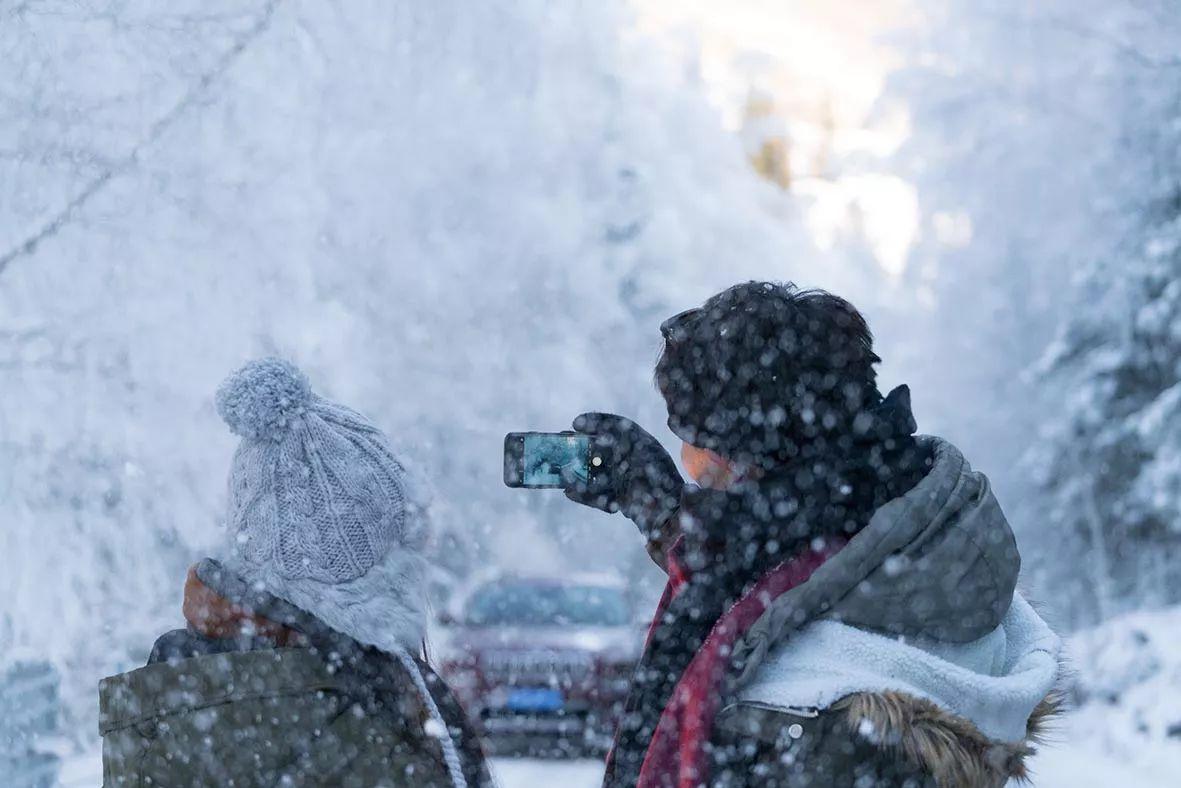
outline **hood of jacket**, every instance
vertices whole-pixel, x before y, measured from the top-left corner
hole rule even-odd
[[[1024,759],[1056,705],[1053,688],[1058,676],[1059,639],[1015,590],[1020,560],[1013,534],[985,475],[973,470],[956,447],[938,438],[919,437],[933,452],[932,470],[912,489],[876,510],[867,526],[800,586],[776,599],[736,646],[732,687],[740,703],[783,709],[830,709],[845,713],[851,731],[899,751],[949,785],[1003,785],[1006,778],[1024,775]]]
[[[782,708],[825,709],[853,693],[898,693],[930,703],[964,721],[993,742],[1021,743],[1027,736],[1027,721],[1056,685],[1061,642],[1023,597],[1018,594],[1000,626],[984,637],[966,644],[947,643],[924,638],[904,638],[878,634],[834,621],[823,620],[812,623],[774,648],[751,682],[740,692],[741,699]]]
[[[833,607],[828,617],[869,629],[903,635],[921,636],[952,643],[968,643],[993,632],[1010,608],[1021,563],[1014,535],[985,475],[973,469],[954,445],[937,438],[921,437],[919,441],[931,447],[934,459],[931,471],[908,492],[877,509],[864,531],[857,534],[817,582],[824,583],[837,580],[850,589]]]
[[[1015,538],[985,475],[973,470],[956,447],[941,439],[923,436],[918,439],[933,452],[931,470],[909,491],[877,508],[870,520],[839,552],[818,569],[807,582],[776,599],[735,646],[733,685],[748,684],[775,644],[797,633],[804,623],[823,618],[890,635],[923,638],[946,643],[968,643],[984,637],[998,627],[1012,604],[1020,562]]]

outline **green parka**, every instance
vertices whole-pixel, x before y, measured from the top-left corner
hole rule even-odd
[[[100,728],[103,738],[104,788],[211,786],[404,786],[481,788],[492,785],[480,747],[458,704],[442,680],[421,660],[361,645],[275,597],[254,591],[208,560],[196,568],[202,582],[235,607],[297,633],[298,647],[277,647],[274,639],[245,633],[235,638],[210,638],[192,628],[167,634],[157,642],[148,666],[103,680],[100,685]]]

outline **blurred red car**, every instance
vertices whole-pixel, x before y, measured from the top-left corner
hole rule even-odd
[[[605,751],[610,744],[642,645],[643,627],[636,624],[623,582],[589,575],[561,578],[506,577],[478,586],[465,600],[459,613],[445,618],[449,641],[441,672],[495,751],[526,751],[532,754],[567,754]]]

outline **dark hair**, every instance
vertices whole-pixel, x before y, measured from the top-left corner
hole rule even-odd
[[[850,451],[859,424],[858,415],[882,402],[873,365],[881,360],[872,350],[873,337],[863,316],[847,301],[822,290],[799,290],[793,283],[749,282],[736,285],[712,297],[701,307],[678,314],[661,325],[665,345],[656,367],[656,383],[668,406],[670,429],[690,444],[715,451],[728,458],[770,467],[789,463],[821,444],[825,453]]]

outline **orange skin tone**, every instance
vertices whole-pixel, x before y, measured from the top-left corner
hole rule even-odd
[[[682,462],[690,476],[702,487],[717,490],[726,490],[738,482],[752,475],[752,469],[742,467],[710,450],[683,443],[681,453]]]

